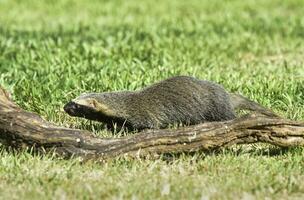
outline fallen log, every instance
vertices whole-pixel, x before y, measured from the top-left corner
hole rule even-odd
[[[97,137],[88,131],[61,127],[46,121],[36,114],[23,110],[10,99],[8,94],[4,89],[0,88],[0,142],[5,145],[14,148],[26,147],[40,149],[47,151],[53,150],[58,154],[65,157],[78,156],[85,159],[103,159],[115,157],[120,155],[139,156],[145,156],[153,154],[169,153],[174,152],[191,152],[199,150],[208,151],[237,144],[245,144],[261,142],[268,143],[282,147],[287,147],[304,145],[304,122],[300,122],[279,118],[273,118],[257,114],[249,114],[231,121],[206,123],[187,127],[182,127],[175,129],[147,130],[135,134],[120,138],[103,138]]]

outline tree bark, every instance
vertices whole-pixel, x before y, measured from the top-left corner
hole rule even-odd
[[[98,138],[88,131],[60,127],[45,120],[36,114],[25,111],[16,105],[9,97],[8,93],[0,87],[0,142],[5,145],[15,148],[26,147],[47,151],[53,150],[58,154],[65,157],[78,156],[87,159],[94,159],[101,160],[114,157],[121,155],[138,156],[145,156],[153,154],[169,153],[174,152],[191,152],[199,150],[208,151],[237,144],[244,144],[261,142],[268,143],[282,147],[299,146],[304,144],[304,122],[300,122],[279,118],[273,118],[257,114],[246,115],[234,120],[222,122],[212,122],[186,127],[182,127],[175,129],[147,130],[126,137],[118,138]]]

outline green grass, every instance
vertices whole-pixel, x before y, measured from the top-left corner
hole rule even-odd
[[[0,84],[11,92],[15,101],[24,109],[40,114],[46,119],[64,126],[91,130],[101,136],[113,136],[109,133],[101,130],[99,124],[80,119],[71,118],[64,113],[62,107],[70,99],[84,92],[92,91],[133,90],[174,75],[190,75],[203,79],[211,80],[224,85],[227,90],[240,93],[274,110],[284,117],[296,120],[304,120],[304,22],[303,11],[304,1],[299,0],[283,1],[273,0],[265,1],[261,0],[205,1],[196,0],[182,1],[165,0],[161,1],[120,0],[104,1],[90,0],[68,1],[0,0]],[[81,164],[78,160],[62,160],[51,155],[44,156],[34,155],[27,152],[14,153],[8,150],[0,149],[0,199],[53,199],[98,199],[102,198],[115,199],[234,199],[239,198],[256,199],[300,199],[304,197],[304,148],[296,148],[283,150],[267,145],[250,145],[230,148],[216,154],[197,153],[192,155],[185,154],[151,160],[137,160],[115,159],[102,164],[90,163]]]

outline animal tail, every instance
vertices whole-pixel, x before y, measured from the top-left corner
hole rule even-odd
[[[257,112],[263,114],[267,116],[274,117],[280,117],[276,114],[271,110],[267,108],[266,108],[259,104],[243,96],[238,94],[230,93],[230,98],[233,108],[237,110],[248,110]]]

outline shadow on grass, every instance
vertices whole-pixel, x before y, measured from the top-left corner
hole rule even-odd
[[[246,155],[252,157],[275,157],[298,154],[304,150],[304,148],[300,147],[277,147],[272,145],[266,144],[253,144],[259,148],[252,147],[252,144],[250,144],[246,146],[251,146],[249,149],[243,147],[247,145],[241,145],[242,147],[237,146],[233,147],[229,147],[221,149],[212,150],[207,152],[201,151],[192,152],[174,153],[170,153],[162,154],[159,158],[170,163],[171,163],[179,159],[188,158],[186,157],[191,157],[193,158],[193,162],[204,159],[207,159],[211,157],[224,157],[228,156],[233,157],[245,156]]]
[[[300,147],[294,147],[284,148],[276,147],[268,145],[268,147],[261,147],[257,149],[245,150],[241,150],[237,147],[220,149],[207,152],[201,151],[192,152],[174,153],[168,153],[157,155],[152,155],[142,158],[130,158],[122,156],[122,157],[119,156],[113,159],[110,159],[107,161],[115,165],[115,164],[133,162],[144,160],[158,160],[166,162],[169,165],[174,164],[177,162],[187,160],[191,162],[189,163],[195,164],[200,161],[207,159],[207,160],[215,158],[218,159],[236,158],[245,156],[258,159],[262,157],[267,158],[285,156],[293,156],[299,154],[303,154],[304,148]],[[55,161],[66,160],[66,161],[70,160],[73,162],[77,161],[77,162],[82,164],[89,163],[94,163],[97,161],[91,160],[80,160],[76,157],[64,157],[56,155],[55,150],[56,149],[46,152],[42,149],[30,148],[22,148],[16,149],[9,146],[4,145],[0,144],[0,156],[11,156],[21,159],[35,158],[42,159],[51,159]],[[99,163],[99,161],[96,162]]]

